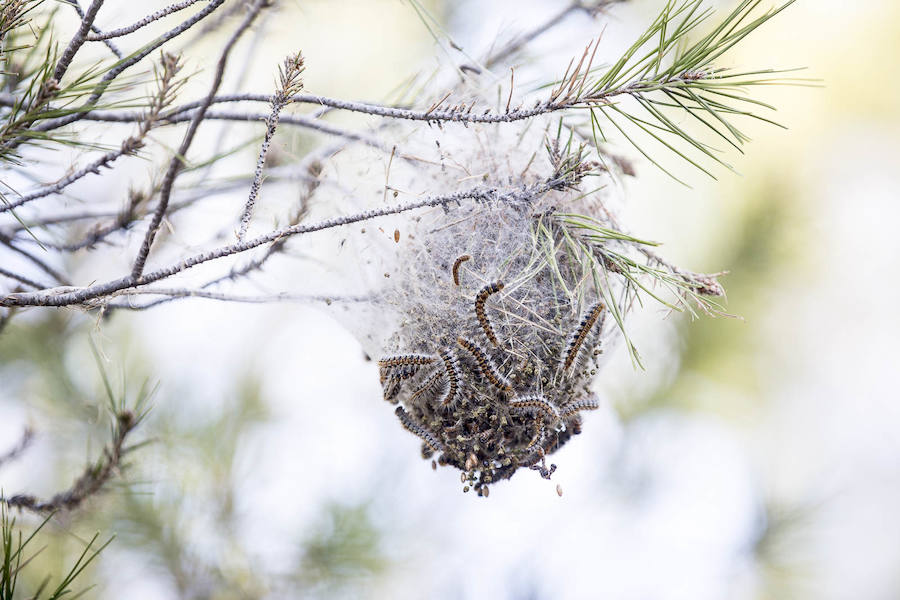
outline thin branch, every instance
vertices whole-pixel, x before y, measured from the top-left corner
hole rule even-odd
[[[186,258],[176,264],[136,277],[131,276],[74,290],[69,287],[58,290],[45,290],[41,292],[10,294],[0,299],[0,306],[65,306],[74,305],[124,289],[140,287],[166,278],[204,263],[237,254],[287,237],[320,231],[389,215],[402,213],[422,208],[442,207],[469,199],[482,202],[529,204],[547,191],[561,189],[568,185],[568,181],[554,177],[524,189],[517,187],[501,192],[494,188],[482,186],[448,195],[428,197],[421,200],[326,220],[311,224],[299,224],[275,230],[253,239],[221,247]]]
[[[187,8],[200,0],[182,0],[184,1],[169,6],[159,10],[149,15],[129,26],[100,33],[98,32],[87,37],[87,41],[104,41],[116,37],[120,37],[134,32],[168,15]]]
[[[226,44],[218,61],[213,83],[205,101],[194,114],[183,140],[171,162],[162,182],[160,190],[160,199],[151,222],[134,263],[131,276],[135,279],[139,278],[143,271],[145,263],[168,206],[170,196],[176,177],[183,168],[186,155],[193,141],[197,131],[223,79],[226,66],[230,52],[241,36],[250,26],[257,16],[262,8],[267,5],[267,0],[256,0],[250,8],[247,14]]]
[[[90,212],[72,213],[35,218],[29,221],[28,225],[32,227],[44,227],[65,224],[77,221],[86,220],[90,220],[115,216],[117,213],[113,211],[94,211]],[[27,228],[21,223],[14,223],[5,231],[14,234],[21,232]],[[1,236],[6,233],[0,233]]]
[[[241,216],[237,238],[240,242],[245,236],[252,216],[252,212],[262,183],[262,176],[269,147],[278,125],[280,113],[287,104],[289,98],[302,88],[300,76],[304,68],[303,56],[299,53],[286,59],[280,77],[280,88],[273,97],[271,113],[266,121],[267,127],[263,142],[261,146],[248,198]]]
[[[229,302],[252,303],[285,302],[320,302],[328,304],[335,302],[345,302],[349,303],[372,302],[372,296],[341,296],[297,294],[286,293],[257,295],[245,295],[217,292],[204,289],[176,288],[143,288],[117,291],[99,301],[90,302],[89,305],[104,306],[109,299],[121,296],[158,295],[174,298],[198,298]],[[116,305],[117,308],[141,309],[150,307],[147,305],[131,306],[132,305]]]
[[[14,460],[24,453],[31,444],[34,438],[34,430],[30,427],[26,427],[18,443],[12,448],[0,456],[0,468],[6,463]]]
[[[53,278],[57,282],[63,285],[68,285],[68,279],[61,273],[39,258],[27,251],[15,245],[11,239],[0,234],[0,244],[2,244],[24,257]]]
[[[31,495],[19,494],[8,497],[0,497],[1,502],[12,508],[45,514],[61,510],[72,510],[79,507],[86,499],[98,493],[111,478],[120,471],[122,460],[128,449],[124,446],[127,436],[134,430],[140,419],[128,410],[122,410],[116,416],[112,442],[104,448],[101,458],[95,464],[90,464],[70,488],[56,494],[52,498],[43,501]]]
[[[0,267],[0,275],[12,279],[37,290],[46,289],[48,286],[39,283],[19,274],[12,272]]]
[[[91,27],[99,10],[103,4],[104,0],[93,0],[87,11],[82,19],[81,25],[72,39],[69,43],[58,61],[54,70],[53,79],[57,82],[61,81],[75,55],[87,39]]]
[[[705,296],[722,297],[726,294],[723,287],[718,281],[718,277],[726,275],[727,271],[715,273],[699,273],[682,269],[670,263],[654,252],[645,246],[636,245],[640,252],[646,256],[650,262],[662,267],[681,278],[684,282],[687,285],[697,293]]]
[[[371,147],[384,150],[386,146],[376,139],[361,133],[341,128],[316,118],[298,115],[280,115],[279,124],[302,127],[320,132],[324,134],[344,138],[348,140],[361,142]],[[265,122],[271,114],[259,113],[249,113],[218,111],[208,110],[203,120],[214,120],[256,122]],[[122,113],[111,111],[90,111],[83,119],[93,121],[130,123],[136,120],[137,113]],[[195,113],[191,112],[186,113],[182,112],[166,117],[161,115],[159,126],[189,122],[194,118]]]
[[[123,143],[123,146],[118,149],[108,152],[88,165],[50,185],[0,206],[0,213],[10,211],[37,199],[62,192],[65,188],[86,176],[90,174],[100,174],[100,168],[110,168],[110,164],[125,155],[133,154],[135,150]]]
[[[125,57],[122,52],[111,40],[103,40],[104,43],[115,56],[120,60]],[[78,0],[64,0],[71,6],[72,6],[80,18],[84,19],[85,15],[78,2]],[[91,31],[97,34],[102,34],[102,31],[95,25],[91,25]],[[88,41],[91,41],[92,36],[88,35]]]
[[[484,65],[490,68],[505,60],[533,41],[558,25],[571,14],[577,11],[585,11],[592,15],[595,15],[611,5],[625,2],[627,0],[602,0],[590,3],[582,0],[575,0],[540,25],[525,33],[515,37],[504,46],[490,54],[484,61]]]

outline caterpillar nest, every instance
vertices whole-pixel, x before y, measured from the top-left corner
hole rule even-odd
[[[497,139],[498,129],[471,127],[451,134],[423,127],[417,135],[438,141],[416,153],[436,169],[413,165],[406,180],[404,164],[395,155],[389,182],[400,189],[427,188],[433,193],[454,193],[461,189],[491,190],[404,217],[385,218],[351,255],[363,258],[354,266],[372,295],[371,312],[357,326],[368,352],[377,357],[384,399],[393,404],[401,425],[422,440],[422,457],[463,470],[463,481],[480,495],[487,495],[489,485],[512,476],[520,468],[532,468],[548,479],[555,468],[546,458],[582,430],[582,413],[600,406],[589,386],[616,338],[631,296],[622,279],[604,262],[602,249],[628,253],[625,241],[589,234],[572,226],[573,218],[590,219],[593,228],[614,227],[615,177],[604,165],[588,160],[586,148],[557,141],[535,126],[519,128],[510,141]]]

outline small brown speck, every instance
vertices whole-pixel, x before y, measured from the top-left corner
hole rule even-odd
[[[466,471],[470,471],[477,466],[477,458],[474,454],[470,454],[466,461],[465,465]]]
[[[557,484],[556,489],[558,496],[562,497],[563,493],[563,491],[561,485]]]
[[[394,239],[395,243],[399,243],[400,239],[400,233],[398,229],[394,231]]]
[[[437,464],[435,460],[432,460],[431,463],[432,469],[435,470],[437,469]]]
[[[384,277],[386,278],[389,278],[390,276],[390,274],[388,273],[384,273]]]

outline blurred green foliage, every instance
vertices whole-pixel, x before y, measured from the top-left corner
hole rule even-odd
[[[272,419],[258,379],[238,373],[232,394],[215,411],[204,414],[185,414],[189,382],[168,380],[142,427],[150,439],[132,455],[130,467],[78,512],[54,515],[34,537],[33,546],[44,547],[19,574],[15,598],[30,598],[47,580],[56,587],[86,547],[96,551],[96,539],[82,532],[89,530],[115,536],[115,541],[78,577],[84,588],[95,583],[89,595],[106,596],[124,588],[116,579],[116,564],[129,555],[150,567],[146,576],[162,582],[180,598],[263,598],[278,590],[325,594],[340,593],[384,572],[389,566],[380,549],[382,532],[372,523],[367,505],[327,504],[319,508],[318,528],[306,537],[296,535],[301,557],[292,572],[275,572],[249,550],[236,495],[241,494],[241,470],[236,463],[247,437]],[[45,313],[38,319],[16,319],[0,338],[0,379],[8,384],[6,402],[20,401],[33,420],[43,448],[27,451],[16,460],[42,462],[36,473],[48,473],[53,481],[30,481],[39,491],[64,489],[83,468],[85,439],[100,447],[108,434],[102,416],[108,382],[112,394],[135,395],[128,382],[148,382],[153,367],[134,346],[126,329],[115,327],[115,345],[130,359],[106,383],[96,367],[91,370],[90,336],[95,335],[92,319],[60,312]],[[14,537],[40,528],[40,521],[24,513],[17,523],[7,522],[7,533]],[[102,364],[116,364],[120,359],[98,357]]]

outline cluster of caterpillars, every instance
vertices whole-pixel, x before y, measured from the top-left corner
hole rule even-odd
[[[465,492],[472,489],[481,496],[488,496],[490,483],[509,478],[521,466],[536,470],[549,479],[556,465],[547,466],[544,458],[581,430],[581,411],[599,408],[596,397],[587,390],[587,380],[572,373],[602,324],[604,305],[599,301],[585,312],[563,347],[560,343],[554,380],[564,383],[542,387],[539,380],[520,373],[501,342],[489,316],[489,300],[504,289],[504,283],[496,281],[482,287],[474,297],[474,320],[470,329],[455,337],[456,344],[438,348],[432,353],[413,353],[384,357],[378,362],[385,400],[401,405],[395,411],[403,427],[421,439],[423,458],[437,457],[431,464],[452,465],[460,469]],[[454,282],[458,285],[460,264],[469,258],[465,256],[457,260],[452,269]]]

